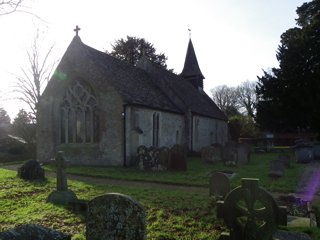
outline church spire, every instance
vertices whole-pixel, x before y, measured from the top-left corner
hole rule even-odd
[[[203,89],[203,81],[204,77],[199,67],[197,59],[192,42],[190,37],[188,46],[185,60],[184,67],[180,75],[182,77],[189,81],[198,89]]]

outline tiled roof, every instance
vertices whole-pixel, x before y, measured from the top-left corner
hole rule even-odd
[[[181,113],[189,111],[198,114],[223,120],[227,120],[225,115],[205,93],[194,88],[191,83],[179,76],[150,63],[145,62],[145,66],[140,64],[140,67],[136,67],[102,52],[83,44],[78,36],[75,36],[68,48],[58,67],[66,69],[68,71],[72,68],[71,72],[80,72],[89,76],[102,91],[106,83],[110,83],[123,99],[126,104],[134,104],[152,108]],[[50,81],[47,88],[52,88]],[[55,89],[56,93],[59,94],[59,89]],[[45,92],[50,90],[46,89]]]

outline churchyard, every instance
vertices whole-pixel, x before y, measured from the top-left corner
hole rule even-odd
[[[147,239],[219,239],[221,233],[230,231],[221,216],[221,203],[217,200],[225,200],[224,204],[227,205],[231,202],[218,195],[225,195],[224,191],[218,191],[222,185],[212,186],[216,181],[210,182],[211,177],[217,172],[223,172],[230,184],[228,191],[244,184],[243,178],[259,178],[259,185],[267,190],[275,199],[279,196],[286,196],[290,193],[300,193],[308,184],[310,172],[305,172],[311,168],[317,168],[317,165],[296,163],[292,153],[290,153],[290,166],[285,167],[274,161],[285,161],[282,153],[255,153],[250,156],[249,163],[228,164],[228,167],[220,161],[209,163],[199,157],[188,158],[186,171],[149,171],[131,168],[103,167],[83,167],[67,166],[65,170],[69,174],[68,186],[66,186],[62,177],[60,187],[64,186],[62,191],[71,189],[79,200],[86,202],[108,193],[120,193],[129,196],[140,204],[146,210],[146,229]],[[86,229],[90,225],[85,213],[71,205],[61,205],[49,202],[48,197],[57,190],[56,177],[51,177],[51,173],[56,171],[53,165],[45,166],[46,176],[50,176],[43,180],[27,181],[17,178],[17,170],[6,170],[11,167],[3,164],[0,169],[0,232],[25,224],[38,224],[71,235],[74,240],[86,239]],[[279,229],[295,232],[306,233],[314,239],[320,239],[320,231],[316,226],[312,227],[302,224],[291,225],[277,227]],[[312,203],[314,216],[319,215],[320,203],[316,194]],[[288,206],[292,214],[299,214],[302,210],[297,207]],[[253,191],[263,191],[263,200],[259,198],[260,204],[264,204],[264,198],[269,198],[264,191],[257,189]],[[282,197],[281,205],[286,204],[286,198]],[[241,193],[238,200],[243,202]],[[108,179],[117,179],[109,183]],[[95,219],[91,212],[90,219]],[[288,237],[280,239],[297,239]],[[266,208],[271,211],[267,202]],[[104,202],[104,198],[98,200]],[[96,202],[90,204],[96,206]],[[222,239],[232,239],[227,237]]]

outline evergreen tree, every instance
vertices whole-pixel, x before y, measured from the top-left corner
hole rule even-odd
[[[148,42],[143,38],[139,38],[135,37],[127,36],[127,40],[122,38],[116,41],[112,46],[112,50],[109,54],[121,60],[123,60],[135,66],[142,57],[143,56],[147,58],[152,62],[166,69],[167,67],[166,62],[167,58],[164,53],[156,54],[156,50],[152,44]]]
[[[281,41],[277,53],[277,58],[279,62],[279,68],[274,68],[269,72],[264,72],[264,76],[258,77],[259,82],[256,91],[258,96],[257,113],[257,121],[262,129],[266,129],[274,131],[285,131],[293,132],[302,129],[306,131],[313,131],[320,132],[320,95],[320,0],[313,0],[297,8],[297,27],[289,29],[281,35]]]

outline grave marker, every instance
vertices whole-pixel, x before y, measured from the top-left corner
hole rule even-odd
[[[209,183],[209,196],[213,196],[217,199],[221,199],[225,197],[226,195],[230,190],[230,183],[229,178],[223,173],[219,172],[215,172],[211,175]]]
[[[269,193],[259,186],[259,179],[243,178],[241,186],[237,187],[228,193],[223,201],[217,201],[217,214],[218,218],[223,218],[230,231],[229,233],[223,233],[219,239],[220,240],[246,240],[251,239],[270,240],[273,234],[276,230],[278,224],[286,225],[286,208],[279,208],[273,198]]]
[[[270,169],[269,176],[274,177],[282,177],[284,175],[285,167],[285,166],[282,161],[278,160],[273,160],[271,161],[270,162]]]
[[[95,198],[88,203],[88,208],[86,224],[86,240],[106,240],[115,239],[130,240],[134,239],[139,240],[146,240],[146,213],[142,205],[128,196],[115,193],[110,193]]]
[[[57,204],[61,204],[65,205],[72,201],[77,200],[77,198],[75,194],[72,190],[68,189],[67,180],[66,170],[65,170],[67,166],[68,165],[63,156],[64,153],[60,150],[57,154],[53,164],[56,165],[56,172],[57,184],[56,186],[57,190],[53,191],[48,197],[48,201]]]
[[[168,166],[170,170],[176,170],[185,171],[187,168],[187,156],[185,147],[175,144],[170,150],[169,166]]]

